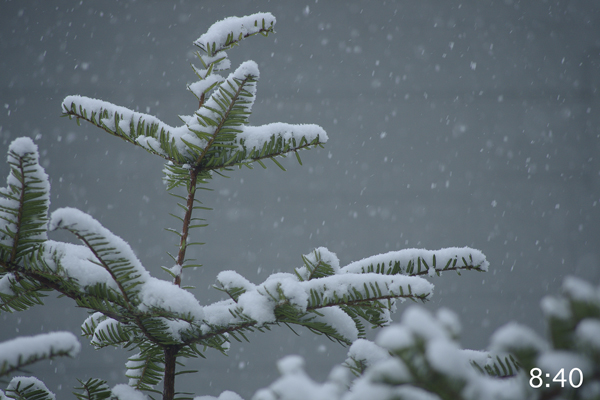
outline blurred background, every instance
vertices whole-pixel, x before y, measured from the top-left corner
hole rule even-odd
[[[303,167],[292,157],[283,161],[286,173],[270,162],[267,169],[239,170],[210,182],[214,192],[202,192],[209,228],[195,231],[193,240],[207,243],[191,253],[205,266],[184,276],[203,305],[222,298],[211,286],[220,270],[235,269],[256,284],[275,271],[292,271],[313,248],[324,245],[339,256],[342,265],[375,254],[411,247],[433,249],[466,245],[482,250],[491,264],[489,273],[448,274],[430,279],[437,287],[428,309],[447,307],[457,313],[463,325],[462,343],[465,348],[485,349],[494,330],[510,321],[519,321],[544,334],[539,302],[545,295],[557,293],[565,275],[575,275],[598,285],[600,274],[600,114],[600,7],[593,1],[444,0],[394,1],[78,1],[0,1],[0,146],[3,154],[14,137],[29,136],[39,145],[42,164],[52,180],[51,209],[68,206],[84,210],[129,243],[152,274],[167,279],[160,266],[172,266],[166,251],[176,252],[177,238],[162,229],[179,225],[168,213],[179,211],[162,183],[163,161],[92,126],[60,118],[63,97],[78,93],[155,115],[170,125],[181,124],[177,116],[194,113],[198,101],[184,88],[196,79],[189,64],[195,62],[192,43],[216,20],[269,10],[277,17],[276,35],[251,38],[228,52],[234,67],[248,58],[258,63],[262,73],[251,123],[257,125],[272,122],[319,123],[331,138],[324,149],[302,152]],[[200,374],[178,378],[178,390],[215,395],[228,388],[247,398],[277,378],[276,361],[289,353],[305,356],[309,375],[322,382],[333,366],[344,361],[346,348],[300,329],[300,337],[283,327],[275,327],[270,333],[250,335],[251,343],[233,343],[228,357],[209,351],[206,359],[187,363]],[[78,378],[97,377],[124,384],[124,361],[129,354],[109,349],[94,351],[84,338],[80,357],[42,363],[30,369],[61,397],[68,397]],[[73,308],[72,302],[51,296],[47,304],[19,314],[0,314],[0,340],[63,329],[78,333],[86,311]],[[0,164],[0,176],[8,175],[8,165]],[[73,240],[54,233],[54,240]]]

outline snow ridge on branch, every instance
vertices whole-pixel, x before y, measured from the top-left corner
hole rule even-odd
[[[242,17],[229,17],[215,23],[202,35],[193,43],[208,54],[208,56],[215,56],[215,54],[228,48],[245,38],[260,33],[267,34],[273,31],[274,24],[276,23],[276,18],[270,13],[256,13],[251,15]]]
[[[422,275],[427,274],[430,276],[439,275],[444,271],[457,271],[461,269],[473,269],[484,272],[488,270],[489,264],[484,254],[478,250],[466,247],[461,248],[453,247],[437,250],[407,249],[376,255],[351,263],[342,269],[343,272],[353,273],[362,272],[374,272],[384,274],[390,274],[401,273],[411,275]]]
[[[29,365],[42,360],[63,356],[74,357],[79,353],[81,346],[77,338],[71,332],[53,332],[38,335],[18,338],[0,343],[0,377],[5,376],[14,371],[19,371]]]

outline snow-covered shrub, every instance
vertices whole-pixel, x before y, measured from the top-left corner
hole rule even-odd
[[[438,276],[444,271],[487,270],[488,262],[480,251],[464,247],[436,250],[405,249],[371,257],[341,267],[337,256],[325,248],[319,248],[302,257],[302,267],[275,274],[256,285],[234,271],[221,271],[215,287],[227,295],[227,299],[205,306],[180,284],[184,269],[194,266],[186,250],[195,245],[189,235],[191,229],[207,227],[197,213],[204,209],[197,195],[212,182],[213,176],[228,173],[270,159],[283,169],[277,158],[293,153],[301,164],[299,151],[325,145],[328,134],[318,125],[295,125],[279,122],[258,126],[248,126],[260,73],[255,62],[247,60],[226,77],[218,74],[232,66],[225,51],[251,36],[272,34],[276,18],[266,12],[243,17],[231,17],[213,24],[195,43],[200,66],[193,68],[199,80],[187,87],[198,99],[198,109],[191,116],[182,116],[183,126],[172,127],[157,118],[103,101],[81,96],[67,96],[62,103],[63,115],[90,123],[165,160],[165,187],[181,202],[182,214],[174,216],[182,227],[174,231],[179,245],[171,268],[163,268],[171,280],[153,278],[127,243],[89,215],[72,207],[49,211],[50,182],[39,162],[38,148],[29,137],[14,140],[8,150],[9,173],[6,187],[0,190],[0,311],[18,312],[43,303],[42,292],[53,290],[73,300],[75,305],[91,312],[81,326],[82,334],[98,349],[109,346],[136,350],[126,363],[128,384],[120,384],[111,389],[102,379],[87,379],[76,394],[79,399],[145,398],[145,392],[161,393],[156,387],[161,383],[164,400],[176,397],[175,379],[180,358],[204,357],[206,347],[227,353],[230,340],[248,332],[268,330],[271,325],[298,325],[348,346],[360,347],[367,326],[381,327],[391,323],[390,315],[403,300],[426,301],[432,296],[433,285],[422,276]],[[36,361],[61,356],[76,356],[80,344],[72,334],[61,332],[19,339],[0,344],[0,379]],[[13,377],[0,398],[54,399],[54,395],[37,378]],[[68,231],[82,243],[77,245],[49,239],[49,231]],[[342,394],[345,373],[338,369],[327,393]],[[286,374],[298,374],[302,365],[296,357],[282,361],[281,368]],[[238,395],[224,391],[220,399],[238,399]],[[383,350],[375,351],[384,360],[387,356]],[[322,393],[318,384],[313,391]]]
[[[431,400],[452,399],[457,400],[600,399],[600,288],[573,277],[567,277],[564,281],[561,295],[542,299],[542,308],[549,330],[549,340],[543,339],[528,327],[511,322],[496,331],[490,341],[490,350],[485,352],[461,349],[457,340],[460,332],[460,323],[456,314],[442,308],[434,314],[417,305],[407,308],[402,315],[400,323],[383,328],[374,342],[359,339],[350,347],[345,365],[334,368],[326,382],[317,384],[304,373],[302,357],[290,356],[280,361],[278,366],[282,376],[270,386],[257,392],[253,400],[285,400],[308,399],[351,400]]]

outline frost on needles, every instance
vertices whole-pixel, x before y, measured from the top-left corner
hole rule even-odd
[[[172,127],[153,116],[85,96],[67,96],[62,103],[63,115],[90,123],[165,160],[164,183],[183,211],[173,216],[181,228],[171,230],[178,245],[170,267],[163,267],[167,280],[153,277],[125,241],[87,213],[69,207],[50,211],[50,181],[40,165],[37,147],[28,137],[14,140],[9,147],[7,187],[0,189],[0,312],[18,312],[42,304],[45,293],[52,290],[73,300],[74,305],[89,310],[89,317],[82,321],[81,332],[95,348],[116,347],[132,350],[122,383],[111,388],[101,377],[84,380],[75,395],[80,399],[143,399],[159,393],[167,400],[189,396],[178,392],[175,379],[185,358],[203,357],[208,347],[226,354],[233,342],[252,339],[250,333],[267,331],[276,325],[303,327],[350,347],[346,365],[337,367],[323,385],[312,382],[303,372],[303,361],[296,356],[280,361],[281,379],[256,394],[256,399],[295,398],[294,394],[305,393],[304,398],[354,398],[363,392],[367,398],[438,398],[422,383],[429,377],[443,375],[463,383],[443,386],[457,397],[463,389],[478,386],[482,376],[516,376],[522,364],[517,348],[501,345],[496,353],[463,352],[457,347],[458,318],[444,310],[433,316],[417,308],[408,308],[401,324],[386,327],[375,344],[364,340],[367,328],[391,325],[391,315],[406,299],[421,303],[432,298],[433,284],[424,278],[439,276],[445,272],[469,270],[488,271],[488,262],[480,250],[458,247],[436,250],[406,249],[373,256],[341,266],[337,255],[322,246],[300,257],[299,265],[269,276],[264,282],[252,283],[237,271],[220,271],[214,287],[222,292],[225,299],[208,305],[181,284],[185,268],[199,265],[188,251],[198,244],[191,233],[201,236],[207,228],[205,208],[196,189],[209,187],[213,178],[256,163],[265,168],[268,159],[283,169],[277,158],[293,154],[301,165],[300,151],[323,146],[329,137],[319,125],[277,122],[260,126],[248,125],[260,75],[256,62],[246,60],[227,76],[218,74],[232,67],[226,52],[248,37],[274,33],[275,18],[268,12],[231,18],[216,23],[194,43],[199,64],[192,66],[198,80],[187,87],[197,100],[198,108],[189,115],[181,116],[182,126]],[[12,376],[35,361],[63,356],[75,357],[80,345],[72,333],[58,332],[13,340],[0,344],[0,358],[0,378],[12,377],[0,398],[55,398],[38,378]],[[587,320],[576,336],[596,346],[597,323]],[[70,244],[49,239],[55,229],[70,232],[81,244]],[[460,354],[457,370],[450,368],[446,358]],[[555,318],[571,318],[567,303],[561,302],[563,310]],[[226,391],[218,399],[240,399],[239,395]],[[393,389],[379,387],[392,382]],[[207,390],[201,382],[196,390]]]

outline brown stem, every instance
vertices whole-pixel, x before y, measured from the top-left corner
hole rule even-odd
[[[167,346],[164,348],[165,362],[165,367],[163,389],[163,400],[173,400],[175,393],[175,376],[176,362],[177,354],[179,350],[179,346]]]
[[[182,232],[177,260],[177,265],[182,267],[185,260],[185,256],[187,247],[187,241],[194,202],[196,188],[197,178],[199,171],[197,168],[190,171],[190,181],[188,189],[188,194],[186,204],[186,211],[183,220]],[[179,271],[174,280],[174,284],[181,287],[182,270]],[[199,102],[199,110],[203,106],[205,99],[205,93],[202,93]]]
[[[182,234],[181,236],[177,261],[177,265],[183,266],[187,247],[187,241],[194,203],[198,171],[197,169],[190,170],[190,180],[188,189],[188,193],[186,205],[186,211],[183,220]],[[182,270],[180,270],[176,276],[174,282],[175,285],[181,286],[181,282]]]

